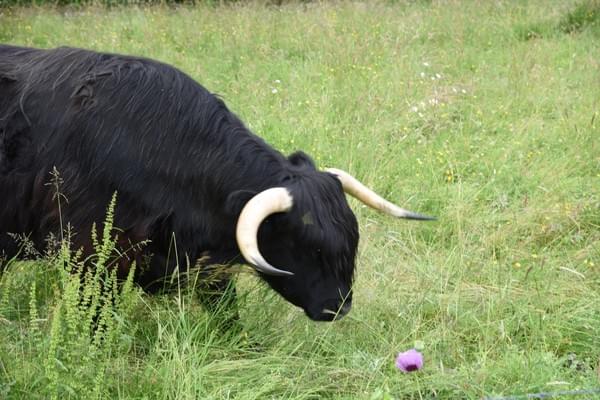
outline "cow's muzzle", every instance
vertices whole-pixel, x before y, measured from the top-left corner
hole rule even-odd
[[[352,305],[351,301],[347,301],[341,304],[336,308],[334,307],[330,308],[326,307],[322,309],[318,312],[313,314],[307,311],[305,312],[312,320],[317,321],[334,321],[340,319],[350,312]]]

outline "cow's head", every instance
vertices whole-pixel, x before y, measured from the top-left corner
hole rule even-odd
[[[270,188],[254,195],[244,206],[238,219],[236,235],[239,248],[246,261],[258,271],[270,286],[290,302],[302,308],[312,320],[330,321],[349,312],[352,302],[352,283],[359,235],[357,221],[345,198],[344,191],[367,205],[397,217],[416,219],[432,219],[403,209],[384,200],[347,173],[332,168],[323,172],[317,171],[309,158],[301,153],[290,156],[293,167],[280,186]]]

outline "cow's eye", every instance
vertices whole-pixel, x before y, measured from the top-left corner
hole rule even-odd
[[[313,225],[314,223],[313,217],[311,212],[309,211],[302,216],[302,221],[304,225]]]

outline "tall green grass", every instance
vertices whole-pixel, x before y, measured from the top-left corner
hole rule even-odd
[[[206,314],[189,288],[163,296],[148,296],[132,288],[110,286],[113,300],[129,306],[104,308],[111,336],[95,343],[86,318],[68,319],[79,294],[65,268],[75,257],[68,252],[46,261],[11,262],[0,281],[0,398],[20,398],[255,399],[350,399],[463,398],[600,387],[600,50],[596,2],[531,0],[526,2],[435,1],[292,3],[277,7],[257,2],[224,6],[101,8],[0,8],[0,41],[40,47],[67,45],[152,57],[178,66],[223,98],[255,132],[285,153],[301,148],[312,154],[319,165],[345,168],[388,198],[408,208],[439,216],[436,223],[415,223],[393,220],[351,202],[360,222],[361,234],[353,310],[344,320],[331,324],[315,324],[248,274],[239,276],[241,332],[218,329],[219,315]],[[424,343],[425,367],[421,372],[404,375],[392,366],[396,352],[412,347],[416,340]]]

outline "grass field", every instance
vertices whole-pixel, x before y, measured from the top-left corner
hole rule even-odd
[[[116,296],[122,300],[101,340],[90,340],[84,324],[74,316],[72,279],[61,270],[66,253],[50,261],[12,262],[0,279],[0,399],[91,398],[148,399],[449,399],[600,388],[600,3],[596,1],[408,1],[297,3],[275,6],[256,3],[220,6],[124,8],[0,8],[0,42],[41,47],[74,46],[147,56],[175,65],[218,94],[257,133],[284,153],[303,148],[321,165],[347,169],[388,198],[408,208],[439,217],[436,223],[419,223],[393,220],[352,202],[362,228],[352,313],[334,324],[313,323],[246,272],[238,277],[243,332],[224,332],[217,327],[219,317],[206,314],[189,290],[153,297],[124,287]],[[405,375],[394,367],[394,355],[415,345],[421,341],[426,364],[421,371]]]

